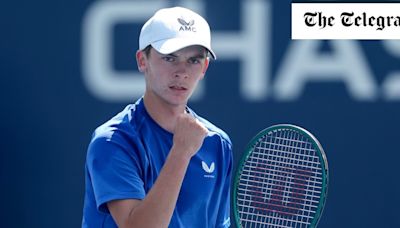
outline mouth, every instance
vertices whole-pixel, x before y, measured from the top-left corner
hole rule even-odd
[[[187,88],[183,86],[177,85],[173,85],[169,86],[170,89],[174,91],[176,91],[183,92],[187,90]]]

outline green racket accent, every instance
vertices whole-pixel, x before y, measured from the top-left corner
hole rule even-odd
[[[287,124],[280,124],[264,129],[251,140],[239,164],[234,182],[233,203],[236,226],[242,227],[316,227],[323,211],[328,191],[328,165],[326,156],[320,143],[310,132],[298,126]]]

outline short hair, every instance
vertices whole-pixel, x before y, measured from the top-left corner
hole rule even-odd
[[[150,55],[152,47],[151,45],[147,45],[149,46],[145,46],[147,47],[143,49],[142,52],[144,52],[145,56],[148,58]]]

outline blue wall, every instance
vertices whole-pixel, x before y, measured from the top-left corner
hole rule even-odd
[[[228,132],[234,144],[236,164],[249,139],[260,130],[275,123],[293,123],[305,127],[319,138],[328,156],[331,180],[327,204],[319,227],[400,227],[399,211],[400,197],[399,161],[400,93],[400,41],[291,41],[290,36],[290,0],[212,1],[185,1],[207,17],[216,36],[214,46],[219,59],[212,62],[202,88],[190,104],[192,108]],[[159,4],[167,5],[168,1],[113,1],[109,4],[98,1],[76,1],[45,0],[41,1],[3,2],[0,17],[0,95],[1,99],[0,164],[0,227],[79,227],[81,222],[84,187],[84,164],[86,149],[93,129],[123,108],[126,104],[135,100],[140,92],[141,77],[136,74],[134,56],[137,46],[137,37],[144,15],[149,16]],[[125,80],[140,87],[130,91],[112,89],[113,84]],[[140,17],[108,19],[108,26],[100,20],[108,18],[101,12],[110,12],[120,16],[127,14],[121,10]],[[104,26],[109,37],[98,35],[92,25]],[[101,81],[106,77],[110,79],[102,87],[95,83]],[[109,53],[96,53],[97,44]],[[96,64],[104,59],[108,61],[104,65]]]

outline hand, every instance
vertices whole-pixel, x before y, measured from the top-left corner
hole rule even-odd
[[[173,143],[173,147],[183,156],[188,156],[189,160],[199,150],[203,143],[204,139],[207,135],[208,131],[203,124],[193,117],[185,113],[180,115],[177,120],[174,130]]]

